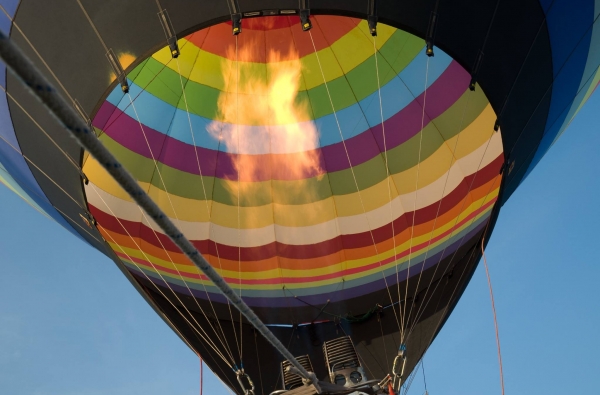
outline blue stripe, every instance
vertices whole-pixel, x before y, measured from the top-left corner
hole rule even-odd
[[[138,97],[134,102],[138,117],[144,125],[185,143],[190,145],[194,143],[191,136],[187,111],[174,107],[146,91],[132,81],[130,91],[132,97]],[[410,104],[415,98],[422,94],[425,88],[425,77],[427,66],[427,56],[421,52],[401,73],[381,88],[384,121],[389,119]],[[374,92],[359,102],[343,109],[335,109],[345,140],[365,132],[371,126],[381,123],[378,92]],[[228,147],[224,144],[219,145],[217,140],[205,131],[213,120],[193,114],[190,115],[196,145],[210,149],[233,153],[235,147]],[[317,128],[321,133],[320,140],[321,147],[339,143],[341,140],[334,114],[329,114],[314,121]],[[428,88],[439,78],[452,62],[451,58],[441,51],[437,51],[435,58],[429,62],[427,86]],[[116,106],[133,119],[138,119],[127,95],[123,95],[118,85],[107,97],[107,101]],[[247,126],[244,133],[264,135],[265,126]],[[184,107],[183,100],[179,105]]]

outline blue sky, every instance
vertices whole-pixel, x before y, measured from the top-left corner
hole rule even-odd
[[[199,394],[199,363],[197,358],[153,311],[110,260],[78,240],[55,223],[39,214],[7,189],[0,186],[0,390],[2,394],[71,395]],[[532,394],[597,393],[596,372],[600,371],[600,339],[597,328],[600,324],[599,295],[598,236],[600,180],[597,160],[600,135],[597,124],[600,96],[594,95],[572,125],[503,208],[486,253],[494,287],[502,347],[506,388],[508,394]],[[425,357],[425,372],[429,394],[500,394],[494,327],[485,273],[481,264],[453,314]],[[204,379],[204,394],[228,394],[223,385],[206,372]],[[423,375],[419,372],[409,393],[419,395],[424,392]]]

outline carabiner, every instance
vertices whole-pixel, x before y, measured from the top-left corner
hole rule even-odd
[[[251,379],[248,374],[246,374],[243,368],[236,371],[237,379],[237,380],[240,385],[240,386],[244,392],[244,395],[255,395],[255,387],[254,383]],[[246,390],[246,387],[243,382],[243,378],[246,378],[248,386],[252,388]]]

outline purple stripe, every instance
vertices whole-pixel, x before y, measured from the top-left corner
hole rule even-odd
[[[425,126],[442,114],[458,100],[464,92],[469,81],[469,74],[457,63],[453,61],[444,72],[429,88],[427,92],[426,113],[423,122]],[[100,109],[94,120],[94,125],[99,128],[107,124],[111,125],[104,132],[118,143],[130,150],[151,159],[146,142],[137,121],[122,112],[106,101]],[[144,130],[155,157],[166,165],[188,173],[198,174],[198,167],[193,146],[169,137],[162,133],[145,126]],[[410,104],[385,122],[387,150],[397,147],[416,135],[421,129],[424,93],[413,100]],[[360,165],[383,152],[383,140],[381,124],[345,141],[353,166]],[[251,156],[257,163],[256,168],[261,170],[248,181],[293,180],[295,176],[288,171],[286,164],[295,162],[296,154],[264,154]],[[199,147],[196,148],[203,175],[214,176],[225,179],[237,179],[234,163],[238,155]],[[316,150],[321,163],[320,168],[330,172],[344,170],[350,167],[343,142],[339,142]],[[315,177],[320,174],[315,171],[308,171],[301,178]],[[168,142],[167,147],[162,148],[164,141]]]

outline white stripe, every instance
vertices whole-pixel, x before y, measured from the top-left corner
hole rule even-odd
[[[339,236],[340,230],[345,235],[361,233],[370,231],[365,216],[362,214],[345,217],[338,217],[339,225],[339,232],[335,219],[314,225],[302,227],[293,227],[278,225],[269,225],[263,228],[245,229],[240,229],[240,239],[241,247],[252,247],[269,244],[275,241],[275,233],[279,242],[290,245],[303,245],[319,243]],[[446,189],[445,196],[449,195],[460,183],[466,175],[471,175],[478,167],[486,145],[483,145],[468,155],[455,162],[451,168]],[[118,198],[102,190],[97,188],[102,197],[110,206],[115,214],[126,221],[139,222],[141,215],[135,204]],[[443,173],[436,181],[419,190],[419,198],[415,205],[417,210],[438,202],[439,197],[443,189],[447,173]],[[192,240],[207,240],[209,235],[209,226],[207,222],[192,222],[173,219],[187,237]],[[238,229],[221,226],[213,223],[211,229],[211,239],[218,243],[236,247]],[[375,229],[388,224],[390,219],[388,202],[367,213],[371,227]],[[395,197],[392,201],[393,218],[396,219],[406,212],[404,207],[413,208],[415,194],[413,192]],[[494,133],[490,145],[481,165],[482,169],[502,153],[502,143],[500,133]],[[98,209],[106,212],[103,202],[93,193],[88,193],[88,202]],[[147,224],[144,220],[145,225],[151,226],[156,232],[162,232],[156,224]],[[368,195],[368,189],[360,192]],[[91,187],[91,180],[90,185],[86,186],[86,190]]]

